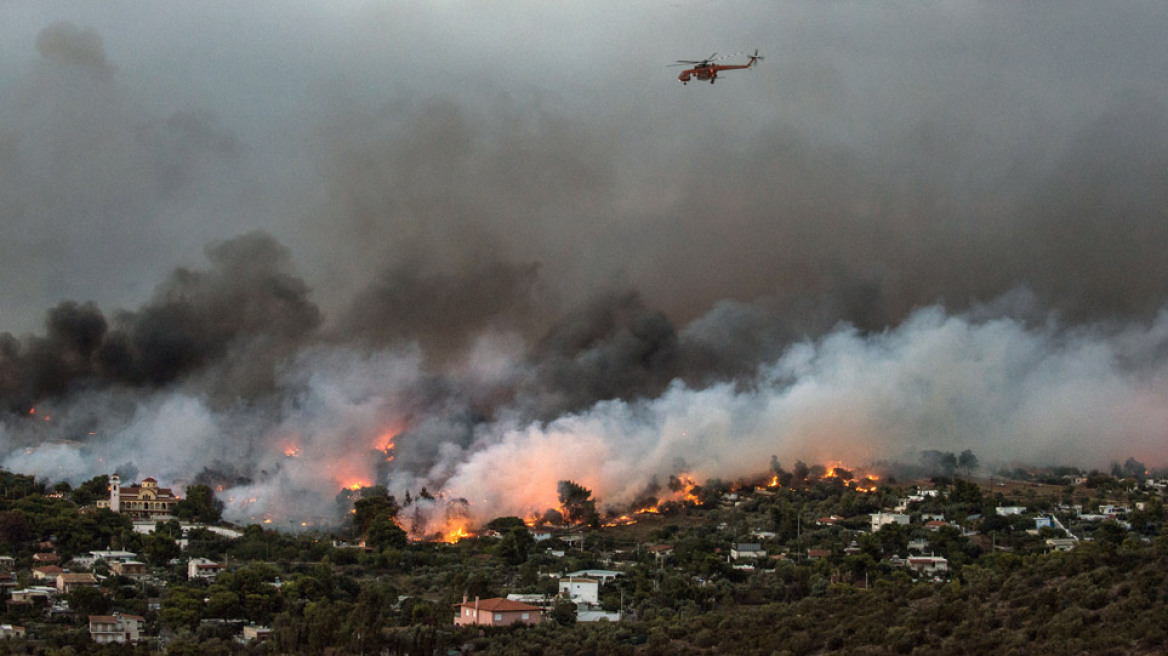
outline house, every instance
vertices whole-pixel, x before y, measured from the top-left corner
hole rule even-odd
[[[673,553],[673,549],[672,545],[660,544],[654,545],[645,545],[645,551],[655,556],[656,559],[661,559],[669,556]]]
[[[881,512],[871,514],[871,528],[872,532],[877,532],[882,527],[889,524],[896,524],[905,525],[909,524],[910,516],[906,514],[898,513],[887,513]]]
[[[576,603],[595,605],[599,604],[599,597],[600,581],[592,578],[583,578],[570,577],[559,580],[559,594],[566,597]]]
[[[10,601],[20,604],[32,603],[39,600],[46,602],[57,595],[57,591],[55,587],[41,586],[33,586],[26,588],[12,591]]]
[[[621,620],[621,614],[619,611],[613,612],[608,612],[601,609],[586,609],[582,610],[577,610],[576,621],[584,623],[604,621],[617,622]]]
[[[597,579],[603,584],[609,583],[617,577],[623,575],[623,572],[610,570],[590,569],[585,569],[565,574],[564,577],[584,577]]]
[[[95,551],[91,551],[87,554],[93,563],[102,560],[111,563],[117,561],[128,561],[135,560],[138,556],[133,552],[118,550],[99,550]]]
[[[202,558],[194,558],[188,561],[188,580],[203,579],[208,579],[213,580],[224,568],[224,566],[208,559]]]
[[[0,569],[5,569],[10,571],[15,568],[15,559],[11,556],[0,556]]]
[[[11,590],[17,588],[17,582],[16,578],[12,573],[0,572],[0,590]]]
[[[1077,542],[1074,538],[1052,538],[1046,540],[1045,543],[1048,549],[1052,551],[1069,551],[1075,547]]]
[[[62,594],[68,594],[81,587],[98,587],[99,583],[93,573],[73,573],[65,572],[57,576],[56,583],[57,591]]]
[[[143,562],[130,560],[128,561],[115,561],[111,563],[109,567],[111,572],[118,575],[132,578],[136,578],[144,576],[148,574],[147,565]]]
[[[35,581],[55,581],[58,576],[66,571],[57,565],[49,565],[48,566],[36,567],[32,568],[32,576]]]
[[[772,540],[777,538],[777,533],[770,531],[759,530],[755,530],[750,534],[755,538],[761,540]]]
[[[495,626],[506,626],[519,623],[526,624],[538,624],[542,618],[542,610],[537,606],[501,598],[494,598],[482,600],[476,598],[472,603],[465,600],[460,604],[454,605],[457,610],[453,623],[458,626],[478,625]]]
[[[116,513],[127,514],[134,520],[162,520],[172,518],[174,509],[180,499],[168,488],[160,488],[155,478],[145,478],[140,485],[132,485],[128,487],[121,487],[120,477],[117,473],[110,475],[110,496],[108,500],[98,500],[97,504],[98,508],[107,508]]]
[[[145,622],[142,616],[126,615],[115,612],[112,616],[101,616],[93,615],[89,616],[89,633],[94,642],[99,644],[118,643],[136,643],[141,637],[141,629]]]
[[[244,643],[257,642],[265,642],[271,638],[271,628],[264,626],[258,626],[254,624],[250,624],[243,627],[241,639]]]
[[[816,560],[830,557],[832,553],[830,549],[811,548],[807,550],[807,554],[808,560]]]
[[[748,559],[766,558],[767,554],[766,550],[762,549],[760,544],[756,543],[734,543],[731,548],[731,560]]]
[[[830,515],[832,516],[818,518],[815,522],[817,526],[828,526],[835,525],[844,519],[840,516],[834,515]]]
[[[1026,513],[1026,508],[1019,506],[999,506],[995,508],[996,515],[1001,516],[1020,515]]]
[[[26,636],[25,628],[19,625],[5,624],[0,624],[0,639],[23,638]]]
[[[919,573],[928,574],[948,571],[948,561],[944,557],[932,556],[915,556],[908,558],[907,564],[909,568]]]
[[[1035,519],[1035,529],[1049,528],[1053,528],[1053,518],[1049,516],[1040,516]]]
[[[42,552],[33,554],[32,559],[32,563],[39,565],[57,564],[59,561],[58,555],[54,552]]]
[[[937,531],[941,528],[948,526],[948,523],[943,520],[938,520],[934,519],[927,522],[924,525],[925,528],[930,531]]]

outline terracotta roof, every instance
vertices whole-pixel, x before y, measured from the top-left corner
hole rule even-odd
[[[541,611],[540,607],[503,598],[490,598],[492,599],[478,600],[477,606],[480,611],[495,612],[520,611]],[[476,602],[472,601],[468,601],[455,605],[458,606],[472,608],[476,606]]]
[[[63,573],[58,576],[66,583],[97,583],[96,577],[91,573]]]
[[[33,572],[38,572],[44,574],[62,574],[65,570],[58,566],[54,565],[49,565],[47,566],[31,568]]]

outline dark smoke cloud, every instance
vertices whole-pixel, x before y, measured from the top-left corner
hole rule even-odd
[[[113,73],[112,65],[107,61],[101,36],[94,29],[81,29],[69,22],[63,21],[52,24],[40,32],[36,39],[36,48],[42,57],[50,62],[73,66],[87,67],[103,73]]]
[[[71,479],[104,472],[113,462],[171,479],[217,481],[228,487],[235,519],[324,515],[339,485],[365,481],[505,503],[536,503],[568,477],[611,499],[632,498],[678,471],[678,455],[705,474],[734,478],[777,455],[785,462],[846,452],[872,458],[972,447],[982,457],[1164,458],[1154,439],[1168,414],[1154,384],[1164,369],[1168,258],[1168,93],[1162,80],[1164,8],[1046,10],[991,4],[940,5],[913,13],[867,2],[737,4],[733,19],[687,24],[687,13],[634,3],[600,17],[578,7],[475,14],[474,29],[418,8],[408,22],[348,7],[367,21],[289,10],[288,26],[319,46],[310,57],[287,49],[288,38],[239,29],[268,23],[182,10],[206,30],[182,52],[146,45],[111,23],[98,30],[41,20],[23,43],[33,60],[0,96],[0,221],[13,236],[0,241],[8,332],[0,340],[0,443],[13,450],[5,466]],[[713,38],[751,42],[769,56],[762,69],[681,88],[663,66]],[[496,36],[537,14],[557,38],[507,47]],[[531,473],[510,490],[499,481],[516,467]],[[449,47],[423,62],[406,46]],[[51,423],[27,411],[44,403],[54,412]],[[382,451],[395,434],[393,461]]]
[[[45,336],[20,341],[5,332],[0,358],[0,398],[8,411],[21,412],[44,399],[58,397],[84,386],[103,385],[158,387],[200,374],[215,365],[219,379],[209,391],[221,396],[251,395],[271,388],[276,363],[296,350],[318,327],[321,317],[303,281],[287,273],[288,252],[268,235],[254,233],[208,247],[207,254],[213,268],[207,271],[177,270],[159,288],[153,301],[135,312],[118,312],[111,325],[96,305],[64,302],[48,312]],[[245,362],[231,362],[233,354]]]

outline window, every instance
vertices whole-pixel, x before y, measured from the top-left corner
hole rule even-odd
[[[524,612],[523,614],[522,612],[521,618],[524,622],[525,621],[529,620],[529,614],[528,612]]]
[[[499,622],[497,621],[502,621],[503,618],[501,613],[495,613],[494,616],[494,621]]]

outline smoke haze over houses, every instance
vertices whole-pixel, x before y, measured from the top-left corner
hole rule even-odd
[[[1164,466],[1168,404],[1168,87],[1163,79],[1168,8],[1155,5],[942,3],[912,10],[891,3],[629,3],[609,8],[447,3],[390,9],[359,1],[296,9],[263,3],[112,10],[78,2],[0,6],[0,225],[0,411],[4,468],[77,482],[121,467],[179,486],[200,476],[221,484],[233,519],[326,517],[343,485],[382,483],[398,494],[424,487],[503,515],[554,505],[557,480],[575,479],[605,501],[626,500],[683,468],[699,477],[733,478],[763,471],[770,461],[915,458],[920,449],[974,450],[985,463],[1017,459],[1098,467],[1128,457]],[[715,85],[677,83],[672,61],[757,48],[768,58],[756,71],[731,71]]]

